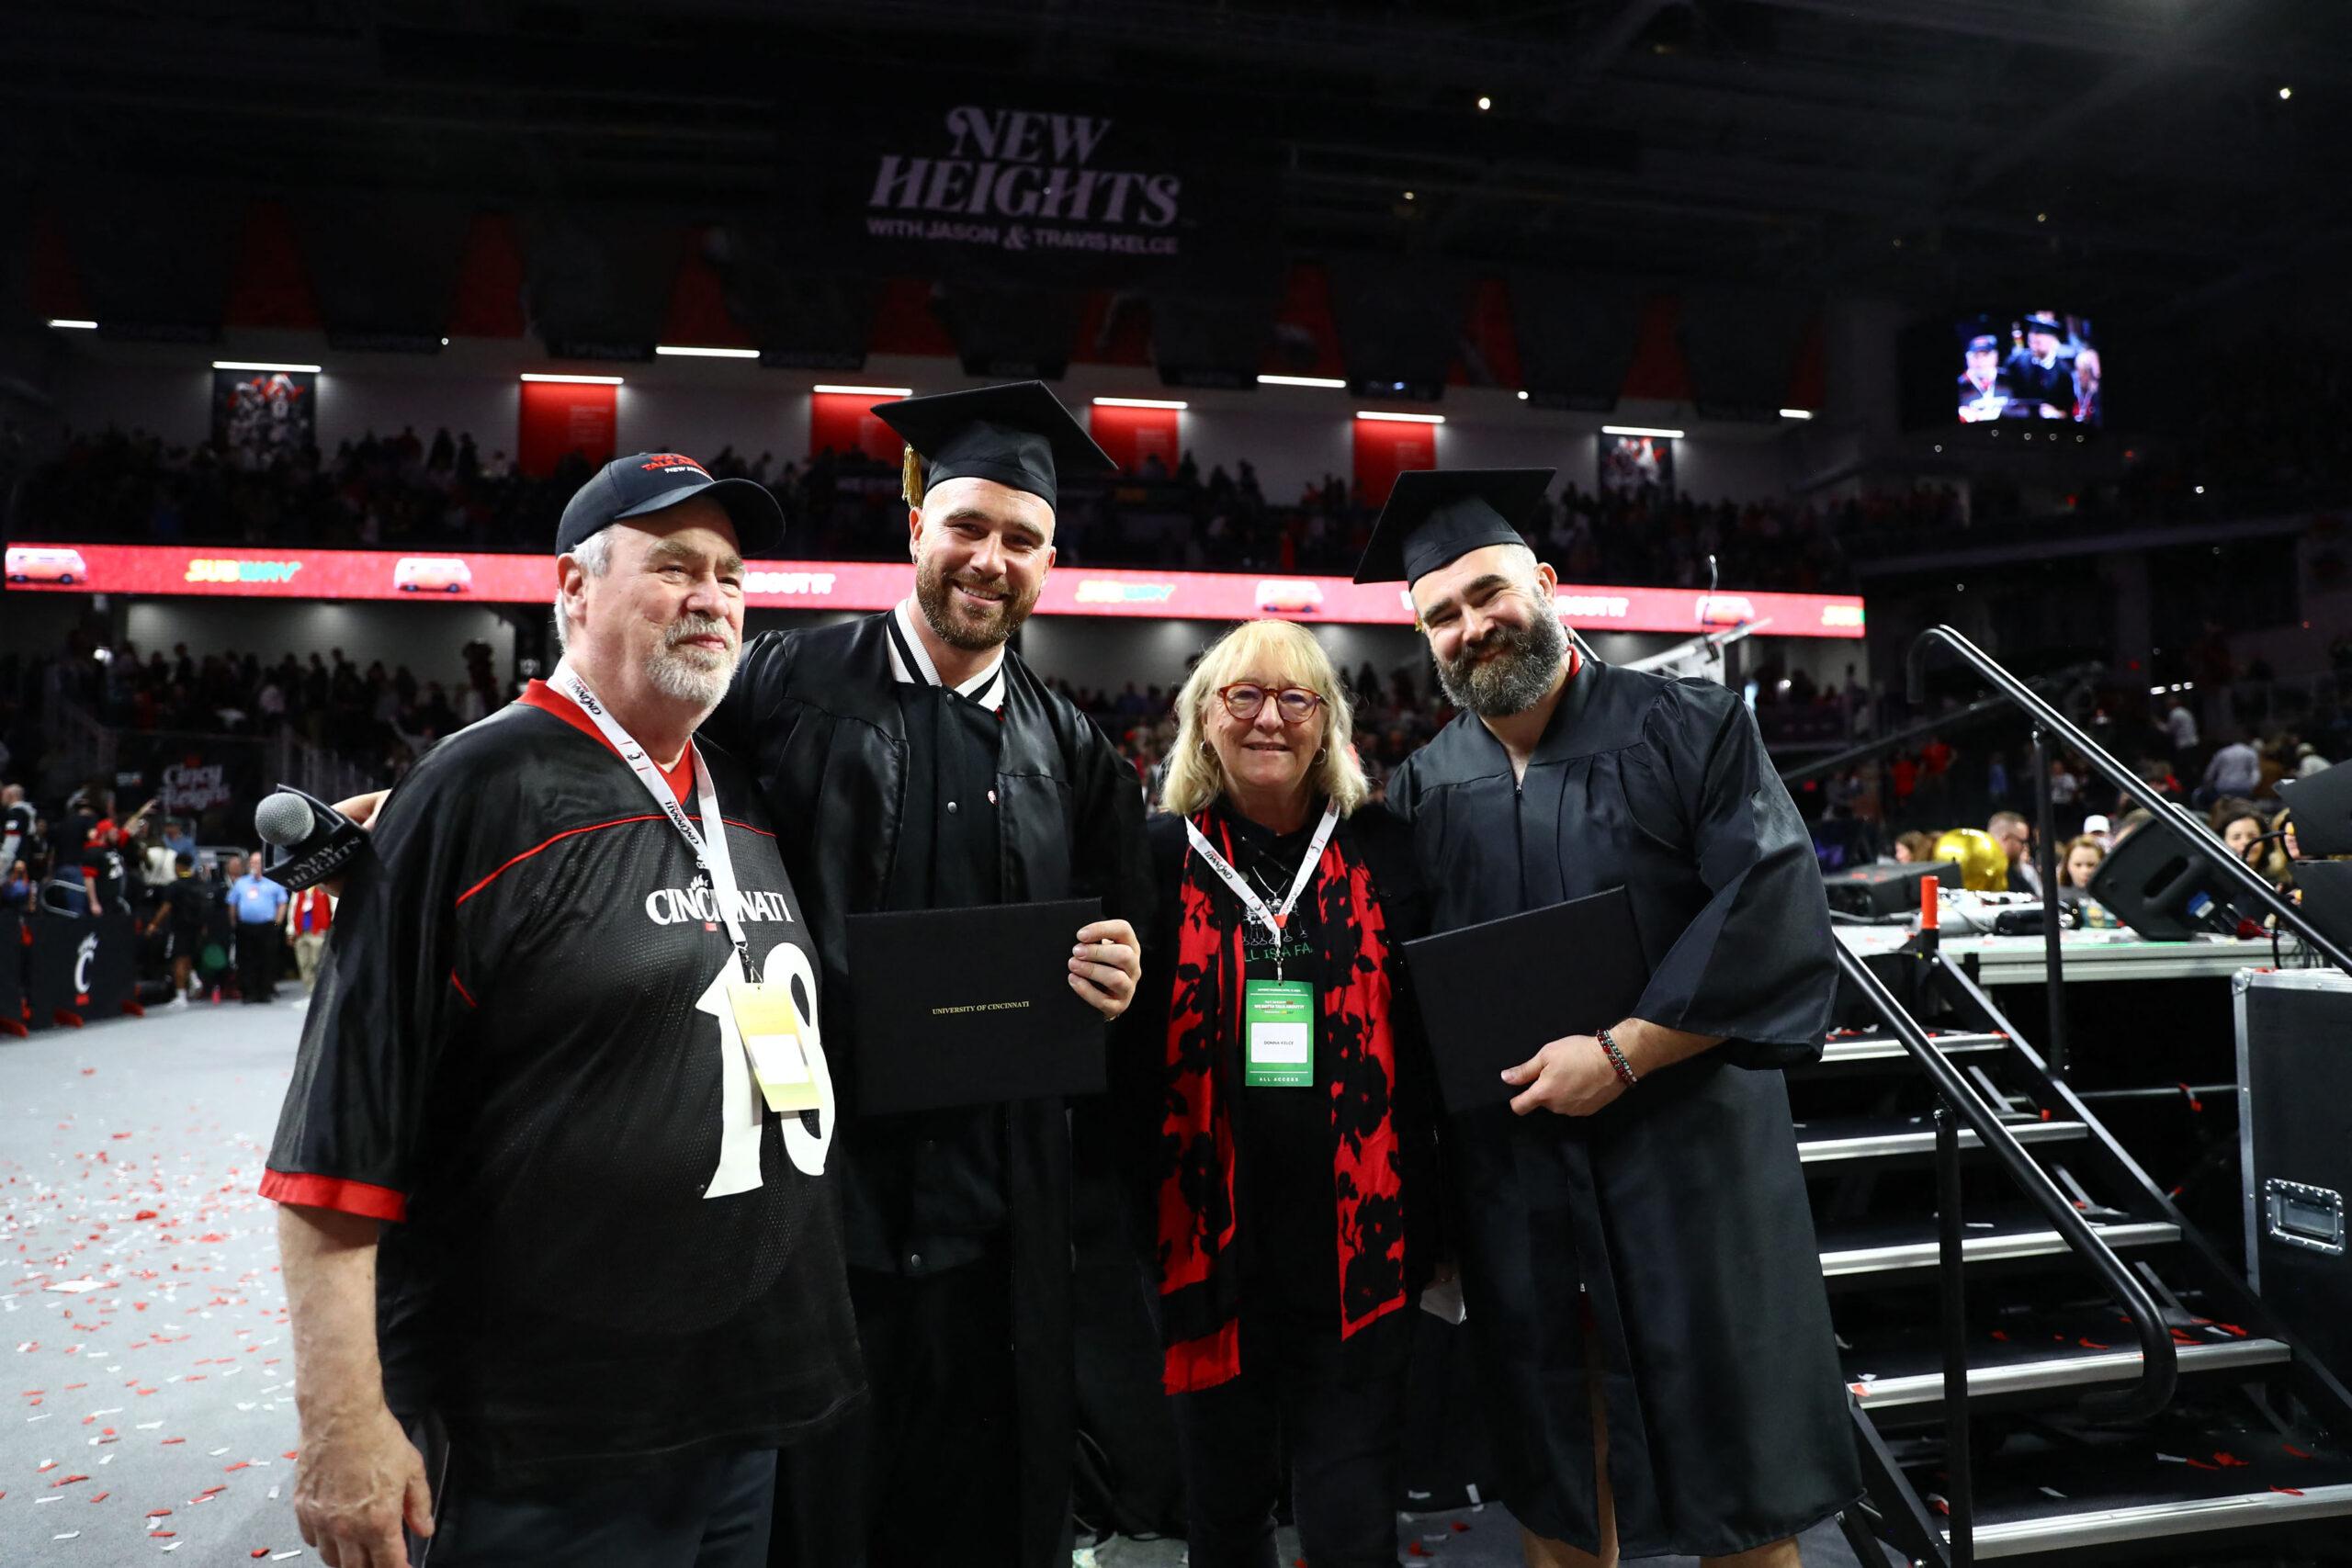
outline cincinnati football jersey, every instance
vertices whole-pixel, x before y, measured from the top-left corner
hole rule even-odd
[[[439,1413],[456,1455],[500,1485],[627,1468],[646,1457],[775,1445],[809,1432],[863,1389],[827,1158],[834,1117],[819,1026],[816,956],[756,787],[732,758],[705,743],[739,886],[739,919],[764,981],[789,987],[825,1108],[782,1118],[766,1110],[736,1032],[726,987],[741,971],[716,898],[689,846],[638,779],[570,700],[537,682],[522,700],[433,749],[392,794],[339,909],[263,1184],[266,1196],[382,1219],[377,1314],[388,1401],[398,1414]],[[690,815],[695,810],[689,759],[669,779]]]

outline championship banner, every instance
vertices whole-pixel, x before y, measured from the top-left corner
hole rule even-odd
[[[318,376],[313,371],[261,371],[216,369],[213,373],[211,439],[218,449],[233,457],[242,468],[265,468],[279,457],[291,457],[314,443]]]
[[[1665,435],[1599,435],[1598,488],[1602,494],[1634,495],[1646,489],[1670,494],[1673,485],[1673,439]]]
[[[535,478],[548,478],[566,457],[578,455],[592,470],[609,461],[615,454],[617,388],[609,384],[523,380],[520,385],[516,464],[519,473]]]
[[[1158,457],[1166,474],[1173,475],[1182,461],[1179,410],[1139,408],[1095,404],[1088,412],[1089,434],[1125,476],[1141,475],[1149,458]]]
[[[302,600],[455,600],[537,604],[549,596],[549,565],[546,557],[503,554],[413,556],[386,551],[297,551],[199,547],[25,544],[6,549],[10,590],[266,597]],[[1357,584],[1339,577],[1256,577],[1250,574],[1061,567],[1047,578],[1036,614],[1238,621],[1264,615],[1336,624],[1408,625],[1414,618],[1399,584]],[[1578,628],[1680,635],[1749,626],[1759,635],[1860,639],[1865,633],[1864,602],[1860,596],[1563,585],[1556,592],[1563,620]],[[764,560],[746,564],[746,604],[757,608],[871,611],[892,607],[910,591],[909,563]]]
[[[1425,422],[1377,420],[1359,418],[1352,422],[1353,473],[1354,495],[1360,504],[1370,506],[1385,505],[1399,473],[1436,468],[1434,423]]]

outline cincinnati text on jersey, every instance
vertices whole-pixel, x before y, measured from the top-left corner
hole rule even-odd
[[[721,907],[713,890],[705,885],[687,888],[660,888],[646,895],[645,912],[654,923],[663,925],[689,920],[713,922],[722,919]],[[740,923],[748,924],[756,921],[780,921],[791,923],[793,919],[783,894],[762,890],[738,890],[733,900],[735,917]]]

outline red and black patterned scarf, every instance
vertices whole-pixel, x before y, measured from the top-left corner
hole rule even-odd
[[[1211,1388],[1240,1372],[1234,1130],[1228,1096],[1240,1091],[1245,915],[1205,863],[1188,846],[1179,880],[1173,983],[1163,1064],[1157,1253],[1165,1349],[1164,1387],[1170,1393]],[[1327,844],[1307,897],[1316,900],[1315,952],[1311,975],[1318,997],[1333,1150],[1334,1234],[1340,1299],[1336,1306],[1343,1339],[1406,1303],[1406,1264],[1400,1146],[1394,1118],[1396,1069],[1385,919],[1365,864],[1348,852],[1345,827]],[[1213,810],[1193,818],[1202,833],[1232,863],[1237,857],[1230,829]]]

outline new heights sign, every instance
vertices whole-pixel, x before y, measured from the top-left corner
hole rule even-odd
[[[956,271],[963,262],[990,273],[1118,278],[1142,270],[1198,265],[1200,245],[1216,243],[1214,218],[1204,223],[1204,197],[1219,206],[1173,140],[1102,114],[1055,111],[1025,107],[961,104],[890,133],[872,157],[861,216],[867,247],[916,272]]]

